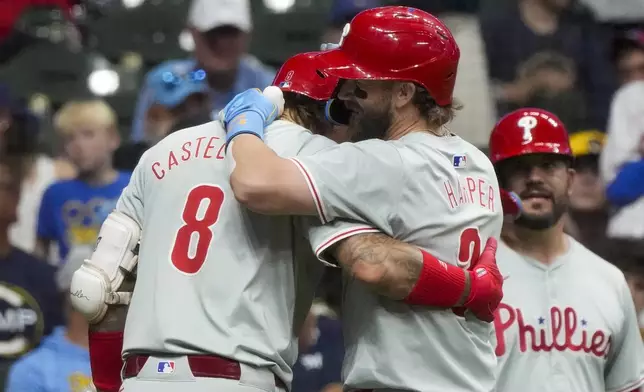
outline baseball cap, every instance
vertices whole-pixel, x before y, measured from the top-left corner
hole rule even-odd
[[[198,93],[206,94],[208,90],[205,71],[201,69],[195,69],[194,62],[188,62],[184,60],[172,60],[160,64],[147,73],[145,84],[150,95],[150,102],[155,103],[168,108],[173,108],[184,102],[190,95]]]
[[[205,32],[221,26],[233,26],[245,32],[250,32],[252,28],[252,18],[251,13],[250,0],[193,0],[189,11],[188,20],[188,24],[201,32]]]
[[[360,12],[367,9],[379,7],[383,5],[383,2],[379,0],[334,0],[331,9],[329,17],[329,23],[335,26],[342,27]]]
[[[73,246],[67,255],[65,264],[60,267],[59,268],[56,275],[56,281],[59,291],[64,292],[68,291],[71,286],[72,278],[74,274],[82,265],[85,260],[91,258],[93,251],[93,247],[89,245],[82,245],[78,246]]]
[[[593,155],[599,155],[605,143],[606,135],[598,130],[587,130],[573,133],[569,138],[571,149],[574,157]]]

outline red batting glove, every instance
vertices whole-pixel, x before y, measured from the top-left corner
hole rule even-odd
[[[498,307],[502,299],[503,295],[502,287],[503,283],[503,278],[496,263],[496,258],[497,240],[494,238],[489,238],[484,251],[476,262],[472,264],[468,270],[470,277],[471,287],[469,295],[462,307],[453,309],[456,314],[462,315],[466,309],[471,311],[478,318],[487,322],[492,322],[494,319],[494,313]]]

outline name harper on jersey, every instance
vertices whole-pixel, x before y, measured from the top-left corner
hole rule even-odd
[[[161,180],[165,177],[167,172],[178,166],[182,163],[194,159],[210,159],[214,158],[218,160],[224,159],[225,155],[224,151],[225,147],[225,141],[215,136],[209,137],[207,143],[203,142],[208,138],[203,136],[185,142],[179,151],[169,150],[167,160],[163,162],[158,161],[152,162],[151,169],[157,179]]]
[[[449,181],[444,181],[445,194],[452,210],[464,204],[476,204],[495,213],[495,196],[498,192],[487,180],[480,178],[476,179],[471,177],[465,177],[458,180],[456,185]]]
[[[501,356],[507,353],[507,338],[516,332],[518,336],[518,348],[520,352],[532,351],[537,352],[543,351],[548,352],[553,350],[562,351],[583,352],[602,358],[607,358],[611,345],[611,337],[599,329],[592,331],[588,329],[588,322],[584,319],[579,320],[576,310],[570,307],[560,308],[555,306],[551,307],[549,317],[541,317],[537,318],[538,326],[533,325],[525,321],[522,311],[507,304],[501,303],[495,314],[494,322],[497,340],[496,355]]]

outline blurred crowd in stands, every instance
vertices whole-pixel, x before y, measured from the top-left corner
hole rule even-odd
[[[114,206],[141,154],[172,131],[206,122],[236,94],[250,88],[270,85],[278,64],[266,65],[247,51],[254,31],[250,1],[192,0],[185,28],[194,50],[184,58],[170,58],[155,65],[141,80],[131,124],[123,124],[121,114],[99,95],[81,96],[62,104],[51,116],[42,115],[29,106],[23,91],[10,90],[8,80],[0,84],[0,388],[10,392],[41,391],[91,391],[85,320],[68,306],[66,293],[73,272],[90,253],[102,221]],[[574,154],[576,172],[566,230],[593,251],[623,269],[628,279],[637,309],[644,317],[644,0],[471,0],[397,2],[424,9],[441,17],[453,32],[462,51],[455,95],[463,106],[451,126],[452,131],[485,150],[489,133],[500,116],[519,107],[540,107],[556,113],[567,125]],[[294,392],[339,391],[340,367],[343,355],[339,308],[341,288],[339,272],[330,269],[299,340],[301,353],[295,368]],[[63,18],[73,20],[76,7],[101,8],[93,2],[58,0],[14,0],[0,3],[0,69],[35,38],[17,27],[20,15],[31,7],[57,7]],[[309,49],[314,51],[321,42],[338,42],[344,25],[360,10],[386,4],[377,0],[337,0],[330,2],[324,30]],[[82,46],[85,39],[83,23],[72,23],[66,34]]]

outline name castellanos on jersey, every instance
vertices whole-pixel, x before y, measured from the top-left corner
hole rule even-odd
[[[486,179],[469,176],[458,178],[456,183],[447,180],[443,182],[445,194],[451,209],[455,209],[465,204],[471,204],[480,206],[496,213],[496,206],[494,202],[496,193],[495,186]],[[468,165],[468,157],[465,155],[455,155],[451,158],[454,169],[466,169]]]
[[[520,352],[524,353],[528,351],[538,352],[542,351],[549,352],[553,350],[562,351],[583,352],[601,358],[607,358],[611,345],[611,338],[610,334],[600,329],[592,328],[591,322],[585,318],[579,316],[574,308],[568,307],[563,308],[555,306],[551,307],[549,314],[541,315],[536,319],[536,324],[530,323],[521,310],[502,302],[497,310],[494,322],[497,341],[496,353],[499,357],[506,354],[509,337],[516,334],[518,341],[518,347]]]
[[[225,155],[225,141],[218,137],[214,136],[208,138],[202,136],[187,141],[176,151],[170,150],[166,160],[160,161],[154,161],[151,166],[151,169],[157,179],[161,180],[165,177],[166,173],[174,168],[179,166],[182,162],[186,162],[192,159],[209,159],[214,158],[218,160],[224,159]]]

